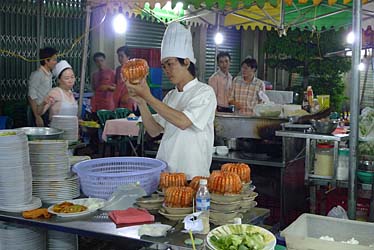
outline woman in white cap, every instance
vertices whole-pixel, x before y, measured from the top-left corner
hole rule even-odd
[[[178,23],[173,23],[168,26],[163,37],[161,48],[161,61],[164,72],[170,80],[176,87],[167,94],[162,102],[152,96],[149,88],[144,78],[139,85],[132,85],[127,80],[126,84],[129,90],[129,94],[135,99],[138,104],[146,131],[153,137],[163,133],[161,143],[156,158],[163,160],[168,163],[168,170],[172,172],[184,172],[190,180],[195,176],[208,176],[212,157],[212,150],[214,138],[213,125],[217,102],[214,90],[208,85],[199,81],[196,77],[195,64],[196,60],[193,53],[191,32],[182,25]],[[146,104],[149,104],[158,114],[153,118]]]
[[[50,120],[55,115],[65,115],[76,116],[78,113],[78,105],[71,90],[73,88],[75,81],[75,75],[73,70],[70,64],[67,61],[63,60],[56,64],[56,65],[52,72],[57,79],[58,83],[58,87],[53,88],[48,94],[48,95],[44,100],[40,106],[39,104],[38,110],[42,116],[47,110],[49,110],[49,116]]]

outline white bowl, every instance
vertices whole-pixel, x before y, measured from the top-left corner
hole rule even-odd
[[[210,205],[212,210],[213,210],[221,212],[225,212],[234,211],[240,208],[241,204],[241,201],[232,202],[224,203],[221,202],[219,203],[211,201]]]
[[[212,150],[212,154],[215,154],[216,152],[216,146],[213,146]]]
[[[219,155],[227,155],[229,152],[229,150],[227,146],[217,146],[216,149],[216,153]]]
[[[168,214],[173,215],[180,215],[191,214],[193,211],[193,207],[177,208],[168,207],[163,204],[162,206],[163,208]]]
[[[217,203],[224,202],[222,203],[226,203],[238,201],[242,199],[244,195],[244,197],[246,197],[245,195],[237,194],[219,194],[211,193],[211,200]]]
[[[250,200],[242,200],[240,206],[241,204],[241,208],[246,209],[248,211],[253,208],[257,206],[258,203],[256,201]]]

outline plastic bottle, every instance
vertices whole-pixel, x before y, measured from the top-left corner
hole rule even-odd
[[[313,99],[314,100],[313,92],[312,87],[313,86],[308,86],[307,88],[307,92],[308,104],[309,104],[312,109],[314,105]]]
[[[207,187],[207,180],[205,179],[201,179],[199,185],[200,183],[199,188],[196,195],[196,209],[199,213],[201,210],[202,214],[200,216],[201,220],[202,218],[203,226],[203,232],[201,233],[205,234],[209,233],[210,229],[209,220],[210,200],[210,194]]]
[[[302,103],[302,109],[303,109],[308,112],[310,111],[310,107],[308,102],[308,98],[307,91],[304,91],[304,95]]]

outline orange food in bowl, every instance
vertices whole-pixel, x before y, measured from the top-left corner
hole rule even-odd
[[[135,59],[130,59],[127,63],[123,65],[121,69],[123,77],[127,79],[131,84],[135,84],[135,85],[139,83],[141,79],[143,79],[148,73],[149,68],[146,60],[142,59],[138,59],[134,58]]]
[[[187,182],[187,179],[185,174],[183,173],[176,173],[162,172],[160,175],[160,182],[159,186],[161,190],[169,187],[173,187],[177,186],[178,187],[182,186],[186,186]]]
[[[232,172],[238,174],[242,182],[246,183],[250,182],[251,179],[250,178],[251,169],[250,169],[249,165],[248,165],[244,163],[226,163],[221,166],[221,170],[223,171]]]
[[[208,177],[200,176],[197,176],[193,177],[193,178],[190,183],[189,186],[195,190],[196,191],[197,191],[200,185],[200,180],[202,179],[204,179],[208,180]]]
[[[242,188],[242,183],[240,178],[238,174],[230,172],[218,171],[213,171],[208,180],[208,188],[211,193],[222,194],[238,194],[241,192]]]
[[[192,207],[193,198],[195,194],[195,191],[190,187],[170,187],[166,189],[165,194],[165,206],[175,208],[179,208]]]

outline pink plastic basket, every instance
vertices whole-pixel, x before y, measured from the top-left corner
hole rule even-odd
[[[160,160],[150,158],[138,157],[110,157],[106,158],[102,158],[84,161],[76,164],[73,167],[73,171],[79,175],[82,192],[89,197],[108,199],[118,186],[125,184],[135,183],[139,182],[148,195],[156,191],[158,186],[160,173],[167,167],[166,163]]]

